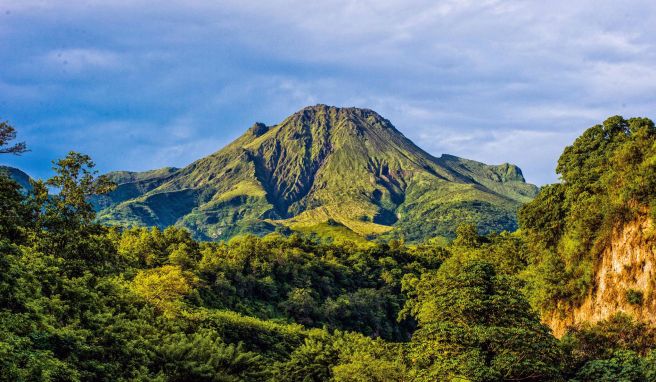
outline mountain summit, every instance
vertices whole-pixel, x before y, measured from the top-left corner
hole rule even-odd
[[[387,120],[371,110],[318,105],[302,109],[276,125],[255,124],[240,137],[224,148],[181,169],[168,168],[140,173],[118,172],[108,174],[120,185],[112,193],[95,201],[101,222],[164,227],[170,225],[188,227],[198,238],[212,240],[223,239],[245,232],[260,234],[282,227],[301,230],[337,229],[364,237],[404,237],[410,241],[438,235],[451,236],[457,224],[474,221],[483,231],[516,229],[515,212],[520,204],[529,200],[537,193],[537,187],[526,183],[519,168],[509,164],[493,166],[448,155],[437,158],[423,151],[401,133]]]

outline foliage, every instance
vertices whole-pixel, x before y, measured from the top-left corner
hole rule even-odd
[[[262,239],[253,236],[239,237],[228,242],[219,244],[205,243],[200,251],[203,255],[197,267],[202,286],[199,290],[204,307],[228,309],[263,318],[283,317],[310,327],[328,327],[332,329],[357,330],[367,335],[392,339],[407,339],[414,326],[412,320],[395,321],[404,302],[404,297],[401,291],[401,280],[404,274],[418,274],[424,269],[439,266],[440,262],[431,259],[430,254],[418,249],[411,250],[403,246],[392,247],[385,244],[365,247],[317,243],[299,236],[286,237],[271,235]]]
[[[215,331],[204,329],[191,334],[175,333],[167,336],[157,350],[161,357],[163,375],[170,381],[197,381],[220,382],[247,381],[260,381],[262,376],[261,357],[255,353],[245,351],[242,344],[225,344],[217,335]],[[218,369],[222,373],[217,373]]]
[[[90,157],[74,153],[55,163],[55,177],[23,187],[0,173],[0,364],[0,381],[382,381],[617,381],[656,381],[656,329],[622,314],[594,325],[586,324],[571,328],[561,341],[553,337],[529,302],[543,306],[553,300],[574,298],[586,290],[596,249],[617,219],[629,219],[653,204],[653,124],[646,120],[623,120],[614,118],[588,132],[564,153],[558,166],[565,182],[543,188],[537,199],[522,210],[523,232],[493,234],[468,219],[455,230],[455,239],[450,243],[443,237],[408,246],[402,238],[373,242],[317,239],[317,234],[279,234],[238,236],[227,242],[200,242],[182,227],[152,228],[99,226],[91,203],[108,203],[103,194],[114,189],[110,179],[96,176]],[[518,199],[531,193],[517,169],[509,165],[490,167],[449,156],[437,159],[457,173],[473,177],[496,192],[510,192]],[[266,195],[248,182],[228,191],[230,197],[210,202],[220,212],[247,212],[252,204],[231,199],[244,193],[256,199]],[[171,169],[154,173],[115,175],[115,179],[132,179],[153,190],[181,170]],[[185,195],[152,195],[165,205],[203,196],[185,191]],[[320,224],[326,235],[346,229],[343,221],[333,217]],[[408,186],[407,194],[421,203],[423,187]],[[369,163],[388,181],[393,178],[389,167],[384,171],[381,163]],[[490,211],[466,198],[459,200],[479,212]],[[256,126],[257,139],[264,141],[271,130]],[[375,128],[392,128],[368,113]],[[388,208],[392,196],[382,194],[379,207]],[[494,182],[519,182],[506,189]],[[300,211],[301,205],[294,202],[283,207]],[[365,225],[385,216],[357,220]],[[308,113],[298,116],[303,121],[317,116]],[[157,220],[173,212],[158,210]],[[638,290],[626,299],[638,301]],[[398,185],[387,183],[390,194]],[[442,208],[430,203],[433,212]],[[237,178],[245,173],[234,169]]]
[[[132,282],[132,287],[135,293],[142,297],[160,311],[170,315],[175,313],[179,309],[182,297],[188,295],[192,290],[190,276],[184,274],[179,266],[166,265],[158,268],[141,271],[135,276]]]
[[[424,273],[414,289],[415,298],[410,303],[410,310],[417,319],[420,326],[413,336],[411,351],[415,381],[449,380],[459,378],[474,381],[511,380],[531,380],[540,381],[557,379],[559,375],[558,363],[560,358],[557,342],[532,310],[520,291],[513,287],[513,282],[506,276],[497,273],[493,265],[481,260],[463,260],[456,257],[450,259],[437,271]]]
[[[642,291],[637,290],[633,289],[630,289],[626,291],[626,299],[628,303],[632,305],[641,306],[643,303],[644,299],[644,295]]]
[[[618,351],[629,351],[645,357],[651,350],[656,349],[656,328],[651,327],[644,323],[638,322],[630,316],[619,313],[610,318],[599,322],[594,325],[587,323],[570,328],[563,340],[563,346],[568,354],[571,369],[577,369],[586,363],[596,359],[609,359]]]
[[[5,121],[0,121],[0,154],[10,154],[19,155],[28,151],[27,147],[25,143],[26,142],[10,143],[16,139],[17,134],[15,128]]]
[[[647,357],[643,358],[639,357],[636,353],[629,351],[617,351],[609,359],[593,360],[585,364],[578,372],[572,381],[579,382],[613,382],[617,381],[636,382],[651,382],[656,381],[656,353],[650,353]]]

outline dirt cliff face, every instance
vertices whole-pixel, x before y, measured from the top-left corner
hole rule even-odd
[[[640,320],[656,324],[656,297],[655,293],[656,279],[656,231],[652,219],[646,217],[642,217],[624,225],[613,233],[610,244],[602,253],[601,258],[595,270],[595,278],[594,287],[580,306],[566,308],[564,313],[555,312],[545,315],[544,320],[552,329],[555,335],[559,337],[563,335],[568,327],[585,321],[596,322],[607,318],[618,312],[624,312]]]

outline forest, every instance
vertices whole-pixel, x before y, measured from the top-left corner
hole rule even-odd
[[[476,225],[462,224],[452,241],[432,240],[410,245],[399,239],[361,243],[328,239],[307,233],[272,233],[262,237],[247,235],[220,242],[197,241],[184,228],[108,227],[98,224],[90,198],[112,191],[114,185],[105,177],[97,175],[91,157],[73,152],[53,163],[53,177],[33,182],[30,192],[4,174],[0,180],[0,381],[364,381],[656,381],[656,328],[621,312],[599,323],[574,325],[559,339],[541,321],[542,312],[577,304],[591,288],[595,264],[614,227],[639,215],[653,215],[656,210],[656,128],[650,119],[612,117],[584,132],[560,157],[557,170],[562,182],[542,187],[537,197],[519,211],[519,230],[481,235]],[[11,146],[13,129],[0,140],[4,152],[25,151],[25,146]]]

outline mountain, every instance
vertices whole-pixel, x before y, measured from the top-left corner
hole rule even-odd
[[[411,241],[437,236],[451,236],[459,223],[475,222],[483,232],[516,229],[516,208],[535,197],[538,188],[526,183],[520,169],[512,164],[493,166],[449,155],[436,158],[425,152],[404,136],[387,120],[371,110],[318,105],[302,109],[276,125],[255,124],[240,137],[222,149],[181,169],[168,168],[140,173],[118,172],[107,174],[120,185],[111,194],[94,200],[102,223],[166,227],[172,225],[187,227],[198,238],[208,240],[225,239],[240,233],[263,234],[278,229],[347,234],[358,237],[403,237]]]
[[[30,176],[21,170],[13,167],[8,166],[0,165],[0,173],[4,173],[12,179],[21,186],[24,192],[29,192],[33,187],[30,181]]]

